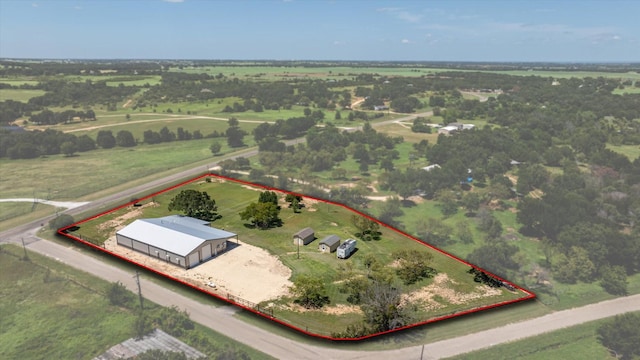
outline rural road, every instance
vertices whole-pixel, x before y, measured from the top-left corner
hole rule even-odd
[[[346,345],[339,348],[323,347],[301,343],[285,338],[244,322],[234,317],[237,309],[231,305],[215,307],[201,303],[176,293],[142,277],[141,286],[144,297],[163,306],[176,306],[187,311],[193,320],[279,359],[420,359],[421,353],[424,359],[440,359],[540,334],[562,328],[627,312],[640,310],[640,294],[606,301],[577,308],[552,313],[541,317],[510,324],[496,328],[424,345],[424,353],[422,346],[415,346],[398,349],[381,351],[364,351],[348,350]],[[35,229],[22,235],[28,237],[28,249],[52,258],[111,282],[120,281],[132,291],[137,291],[133,274],[102,262],[77,250],[73,245],[65,246],[35,237]],[[19,243],[16,238],[3,240]]]

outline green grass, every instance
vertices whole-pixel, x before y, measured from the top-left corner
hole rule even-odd
[[[33,221],[51,215],[55,214],[56,207],[40,203],[38,203],[35,207],[32,202],[0,202],[0,232],[9,229],[27,222]]]
[[[136,316],[131,310],[111,305],[104,295],[110,283],[36,253],[28,252],[29,261],[22,260],[23,252],[21,248],[11,245],[2,245],[0,253],[0,326],[2,333],[0,340],[0,353],[4,359],[90,359],[100,354],[112,346],[133,336],[133,325]],[[222,347],[230,346],[244,351],[253,359],[269,359],[270,357],[210,329],[197,325],[195,331],[205,336],[215,345]],[[156,305],[150,303],[145,307],[149,313],[162,309]]]
[[[211,154],[209,149],[212,139],[205,139],[149,145],[142,145],[132,148],[116,148],[108,150],[96,150],[78,154],[72,158],[59,155],[42,158],[23,160],[0,159],[0,168],[13,170],[3,172],[0,192],[4,198],[23,197],[43,197],[50,191],[52,200],[78,199],[87,196],[95,195],[96,191],[102,190],[160,172],[173,169],[204,160],[217,161]],[[223,152],[229,151],[225,148]]]
[[[609,149],[619,153],[628,157],[630,161],[634,161],[636,159],[640,157],[640,146],[636,145],[616,145],[608,144],[605,146]]]
[[[0,89],[0,101],[5,101],[9,100],[18,101],[26,103],[30,99],[34,97],[40,96],[45,94],[45,91],[41,90],[13,89]]]
[[[496,346],[450,358],[459,360],[488,359],[488,358],[497,360],[502,359],[544,360],[549,359],[614,359],[605,347],[598,342],[596,329],[603,324],[610,321],[610,319],[603,319],[582,324],[513,342]]]
[[[293,279],[299,274],[318,274],[326,285],[328,294],[332,300],[332,304],[346,303],[346,295],[339,292],[338,281],[345,280],[344,266],[347,262],[336,258],[335,254],[320,254],[317,249],[317,242],[301,247],[299,260],[296,246],[292,244],[291,235],[300,229],[308,226],[314,228],[318,239],[334,233],[343,239],[354,237],[356,231],[350,221],[351,212],[341,207],[319,203],[315,204],[308,202],[301,214],[294,214],[289,208],[283,208],[280,214],[285,226],[264,230],[246,228],[245,223],[238,215],[249,203],[257,200],[258,192],[232,182],[219,183],[215,181],[211,183],[201,181],[154,196],[154,201],[161,206],[145,207],[139,217],[157,217],[169,214],[166,206],[178,191],[185,189],[195,189],[208,192],[215,200],[222,218],[215,222],[214,226],[238,233],[241,240],[252,245],[264,248],[277,257],[287,266],[293,270]],[[467,272],[468,266],[410,239],[397,232],[383,228],[381,241],[359,241],[357,253],[348,260],[356,273],[363,275],[367,272],[362,260],[369,254],[373,254],[382,264],[390,264],[394,260],[391,255],[399,250],[420,251],[431,253],[434,257],[430,265],[441,273],[445,273],[456,285],[448,286],[461,294],[476,291],[476,284]],[[280,319],[312,332],[329,335],[360,319],[357,313],[345,314],[338,316],[320,312],[309,312],[301,313],[276,307],[276,316]],[[522,297],[523,293],[513,293],[503,290],[500,295],[469,301],[462,305],[456,305],[443,300],[443,308],[418,313],[420,319],[427,319],[455,312]],[[106,228],[100,225],[132,211],[128,208],[124,208],[82,224],[76,234],[101,244],[117,229],[112,225]],[[406,287],[404,291],[413,291],[430,284],[433,279],[426,279],[414,285]],[[274,303],[285,305],[292,300],[284,298]],[[136,219],[127,219],[123,226]]]

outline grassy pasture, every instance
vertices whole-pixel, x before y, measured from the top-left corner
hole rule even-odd
[[[152,145],[142,145],[132,148],[117,148],[106,150],[96,150],[69,157],[58,155],[43,158],[16,160],[0,159],[0,168],[15,171],[3,171],[0,192],[4,198],[25,197],[42,196],[51,189],[51,200],[79,200],[93,197],[95,192],[136,180],[140,178],[209,159],[212,163],[216,161],[209,149],[212,139],[181,141]]]
[[[606,144],[606,147],[611,150],[619,153],[628,157],[630,161],[634,161],[636,159],[640,157],[640,146],[636,145],[618,145]]]
[[[479,70],[475,69],[471,70],[418,67],[407,66],[403,67],[343,67],[339,66],[319,67],[286,67],[264,66],[218,66],[196,67],[186,67],[182,69],[171,69],[171,71],[193,73],[206,73],[210,75],[216,75],[220,73],[228,77],[247,78],[268,81],[299,78],[316,79],[333,79],[337,80],[353,77],[362,74],[377,74],[381,76],[392,76],[417,77],[451,71],[468,72],[487,72],[518,76],[536,76],[554,78],[573,78],[600,77],[616,79],[630,79],[635,80],[640,79],[640,73],[636,72],[618,73],[614,72],[596,71],[540,70]]]
[[[22,78],[23,77],[9,78],[1,78],[0,76],[0,83],[7,84],[14,86],[29,85],[31,86],[38,85],[40,81],[38,80],[34,80],[30,77],[26,77]]]
[[[558,359],[609,359],[613,358],[606,348],[599,343],[597,337],[596,329],[610,319],[603,319],[559,330],[518,341],[499,345],[486,349],[457,356],[449,359],[463,360],[484,359],[506,360],[511,359],[535,360]]]
[[[383,227],[381,241],[358,241],[358,251],[347,261],[336,259],[335,254],[322,254],[317,251],[317,241],[330,234],[337,234],[341,239],[354,238],[356,230],[350,220],[352,212],[340,206],[307,201],[301,214],[296,214],[290,209],[283,207],[280,216],[284,223],[282,227],[265,230],[247,228],[238,215],[248,204],[257,200],[259,189],[251,188],[232,182],[219,183],[215,180],[211,183],[200,181],[154,196],[154,200],[161,206],[144,208],[141,217],[158,217],[170,214],[166,207],[172,197],[183,189],[195,189],[208,192],[215,200],[222,218],[215,222],[214,226],[238,233],[241,240],[250,244],[264,248],[277,257],[293,271],[293,279],[299,274],[317,274],[326,285],[332,304],[346,304],[346,294],[341,293],[339,283],[347,278],[345,265],[351,267],[356,274],[364,275],[366,271],[363,260],[367,254],[372,254],[383,264],[390,265],[394,260],[391,254],[400,250],[423,251],[433,254],[432,266],[440,273],[445,273],[453,282],[451,288],[461,294],[476,291],[477,284],[467,272],[469,266],[410,239],[395,231]],[[338,316],[321,311],[299,312],[277,306],[277,317],[312,332],[329,335],[360,319],[358,313],[346,313]],[[512,293],[503,289],[498,296],[473,300],[457,305],[442,299],[443,307],[436,310],[423,310],[418,312],[418,319],[426,320],[434,317],[522,297],[524,293]],[[129,212],[130,208],[124,208],[79,225],[78,234],[98,242],[106,240],[112,230],[100,228],[100,224]],[[317,240],[300,248],[300,258],[298,259],[298,248],[292,242],[291,234],[307,226],[315,228]],[[413,285],[406,286],[404,291],[414,291],[432,283],[433,279],[425,279]],[[285,306],[292,299],[278,299],[275,304]],[[127,223],[136,220],[130,218]]]
[[[12,245],[2,245],[0,253],[0,312],[0,326],[2,333],[0,340],[0,353],[4,359],[90,359],[100,354],[115,344],[134,336],[133,325],[136,316],[131,310],[111,305],[105,295],[109,283],[51,259],[28,251],[29,261],[21,260],[23,249]],[[196,331],[207,337],[213,344],[242,349],[253,359],[266,359],[270,357],[211,330],[198,325]],[[148,303],[145,307],[149,314],[161,310],[157,305]]]
[[[45,91],[41,90],[21,89],[0,89],[0,101],[5,101],[10,100],[24,102],[26,103],[30,99],[34,97],[40,96],[45,94]]]

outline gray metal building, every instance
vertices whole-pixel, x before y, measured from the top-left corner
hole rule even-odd
[[[177,215],[172,215],[160,218],[140,219],[136,220],[116,233],[117,244],[182,267],[186,269],[192,268],[205,261],[227,250],[227,240],[237,238],[237,234],[211,227],[209,222],[189,217]]]

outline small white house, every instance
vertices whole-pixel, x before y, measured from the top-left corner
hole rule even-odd
[[[337,258],[344,259],[348,258],[355,250],[356,248],[356,240],[354,239],[348,239],[338,247],[337,252]]]

